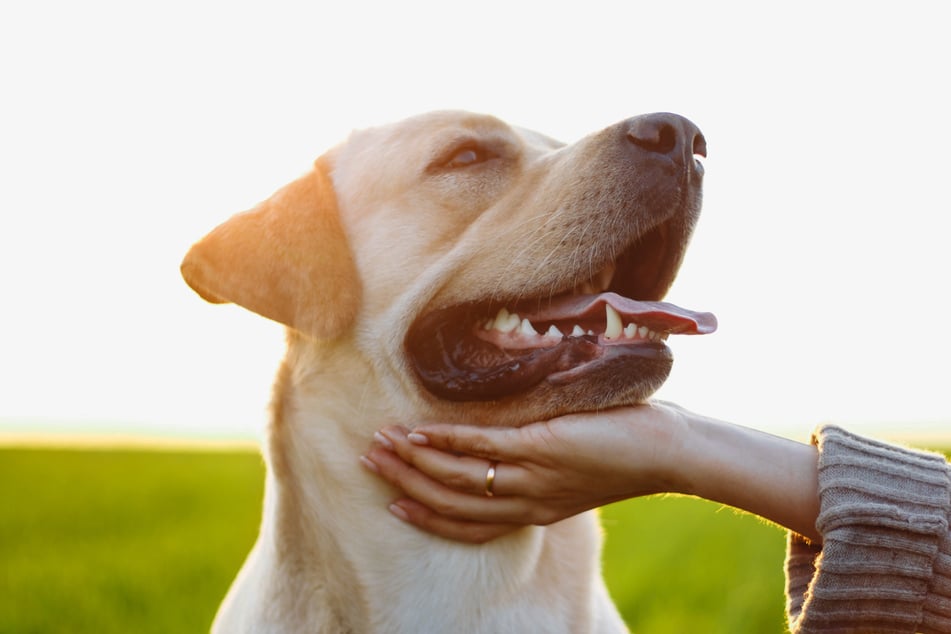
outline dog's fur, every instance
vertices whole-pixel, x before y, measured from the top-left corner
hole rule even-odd
[[[235,303],[288,326],[288,350],[275,384],[266,453],[267,483],[260,536],[218,613],[215,632],[469,632],[625,632],[599,574],[600,532],[591,512],[545,527],[530,527],[481,546],[451,543],[416,530],[387,513],[395,492],[358,465],[374,431],[387,422],[412,423],[427,420],[506,425],[645,400],[663,381],[671,364],[666,348],[594,362],[576,370],[574,352],[556,361],[549,375],[528,379],[509,395],[505,378],[487,392],[442,392],[412,347],[427,344],[426,317],[446,309],[463,319],[486,306],[481,324],[499,307],[534,298],[538,306],[564,293],[603,289],[617,265],[635,282],[610,288],[659,300],[672,281],[700,206],[702,136],[688,121],[664,114],[627,120],[568,146],[490,117],[460,112],[438,112],[359,132],[318,159],[313,169],[252,210],[233,217],[193,246],[181,268],[188,283],[207,301]]]

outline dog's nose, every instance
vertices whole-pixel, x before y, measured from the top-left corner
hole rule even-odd
[[[694,157],[698,155],[706,157],[706,142],[698,127],[688,119],[672,113],[653,113],[632,118],[626,122],[626,137],[628,142],[641,149],[651,153],[667,156],[680,166],[699,166]]]

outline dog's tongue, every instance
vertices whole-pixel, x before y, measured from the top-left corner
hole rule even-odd
[[[714,332],[717,327],[717,319],[712,313],[692,311],[667,302],[657,302],[633,300],[611,292],[598,295],[564,296],[552,299],[549,303],[531,312],[531,321],[566,321],[574,319],[582,320],[603,315],[605,311],[605,305],[609,305],[628,321],[652,324],[652,329],[662,332],[681,334],[708,334]]]

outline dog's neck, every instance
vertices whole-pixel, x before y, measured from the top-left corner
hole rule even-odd
[[[583,515],[547,528],[529,527],[483,546],[463,545],[429,536],[390,515],[386,506],[399,494],[360,466],[358,458],[368,447],[374,430],[391,418],[382,389],[369,364],[354,361],[354,355],[327,356],[321,372],[309,375],[298,374],[313,364],[295,364],[295,353],[290,353],[282,366],[276,385],[267,454],[268,478],[262,532],[244,573],[269,580],[272,589],[263,600],[282,603],[281,610],[297,611],[301,623],[324,623],[327,631],[394,632],[452,631],[452,623],[482,623],[476,631],[496,631],[517,622],[525,626],[518,631],[530,631],[540,614],[564,609],[565,631],[587,631],[589,624],[582,623],[579,596],[591,591],[597,569],[565,569],[563,550],[589,549],[593,551],[571,561],[592,562],[599,543],[595,518]],[[324,371],[334,372],[335,380],[329,383],[320,379]],[[341,386],[349,386],[350,393],[340,394]]]

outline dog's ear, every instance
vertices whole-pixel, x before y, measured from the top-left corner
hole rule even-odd
[[[335,192],[325,162],[319,158],[312,171],[276,192],[272,197],[250,210],[236,215],[213,230],[190,249],[181,266],[182,275],[190,286],[207,301],[214,303],[232,302],[318,339],[331,339],[342,335],[354,321],[360,302],[360,282],[340,219]]]

